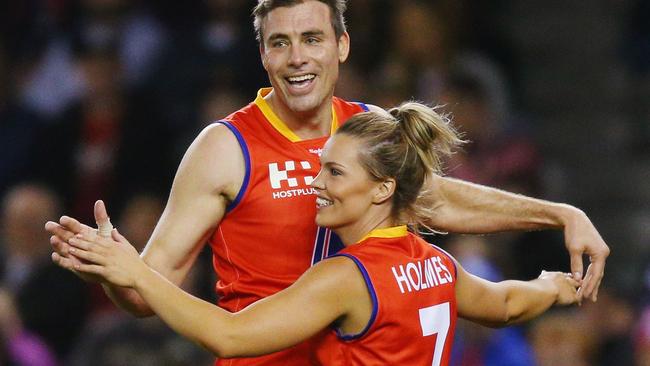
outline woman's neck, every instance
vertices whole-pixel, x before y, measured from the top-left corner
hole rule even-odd
[[[370,213],[351,225],[348,225],[333,229],[333,230],[342,241],[346,247],[357,243],[373,230],[391,227],[398,225],[398,223],[388,214],[381,212],[382,213],[374,214]]]

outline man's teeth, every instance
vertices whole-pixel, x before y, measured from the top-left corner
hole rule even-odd
[[[312,74],[308,74],[306,75],[298,76],[294,77],[290,77],[288,78],[289,82],[295,83],[302,82],[314,79],[316,75]]]
[[[317,207],[320,208],[329,206],[333,204],[333,202],[329,200],[323,198],[317,197],[316,200]]]

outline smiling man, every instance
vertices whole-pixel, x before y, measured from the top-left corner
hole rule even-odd
[[[213,264],[219,280],[216,286],[220,306],[233,313],[287,287],[312,265],[340,248],[340,241],[328,230],[317,227],[314,221],[317,208],[312,183],[320,168],[319,155],[328,136],[351,116],[370,108],[364,104],[347,102],[333,96],[340,65],[348,56],[350,44],[343,17],[345,0],[260,0],[254,11],[254,23],[260,43],[260,55],[272,87],[260,90],[255,101],[202,131],[189,148],[178,169],[167,205],[142,255],[145,262],[177,286],[183,281],[205,242],[209,242],[213,251]],[[429,226],[442,231],[477,233],[512,230],[563,229],[572,262],[572,270],[580,277],[583,271],[582,254],[588,254],[592,261],[581,294],[595,297],[609,250],[585,214],[574,207],[537,200],[434,175],[430,180],[435,201]],[[57,223],[49,222],[45,228],[52,233],[53,261],[71,270],[80,262],[68,252],[67,240],[77,233],[92,229],[72,218],[64,217]],[[218,365],[305,365],[313,362],[314,346],[307,341],[286,351],[255,358],[217,360]],[[107,294],[122,308],[139,316],[152,315],[151,307],[133,290],[103,283]],[[99,224],[108,218],[103,204],[96,206],[96,217]],[[102,282],[102,278],[79,274],[85,280]]]

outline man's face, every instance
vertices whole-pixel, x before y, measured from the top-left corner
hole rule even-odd
[[[319,108],[330,108],[330,102],[338,76],[339,64],[347,58],[349,47],[349,38],[347,33],[337,39],[331,22],[329,6],[318,1],[306,1],[297,5],[289,7],[280,7],[273,10],[262,20],[263,43],[260,48],[263,65],[267,72],[280,108],[287,108],[290,113],[307,113],[315,111]]]

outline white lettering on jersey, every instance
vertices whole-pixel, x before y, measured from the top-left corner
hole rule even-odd
[[[313,154],[318,155],[316,156],[321,156],[323,148],[322,150],[322,148],[318,148],[316,149],[310,148],[308,151]]]
[[[302,177],[302,183],[298,178],[290,176],[297,174],[298,170],[308,171],[313,168],[308,161],[302,161],[298,162],[292,161],[285,161],[283,169],[280,168],[280,164],[275,162],[268,165],[269,173],[269,180],[272,188],[278,191],[272,193],[274,199],[288,198],[306,195],[315,195],[316,191],[312,188],[310,186],[314,179],[314,176],[308,175]],[[299,168],[297,168],[297,163],[299,164]],[[300,185],[304,182],[304,186]],[[286,190],[279,190],[283,188]]]
[[[453,282],[453,278],[449,270],[442,261],[439,256],[435,256],[422,261],[410,262],[405,265],[394,266],[391,268],[396,281],[400,289],[401,293],[419,291],[430,288]]]

